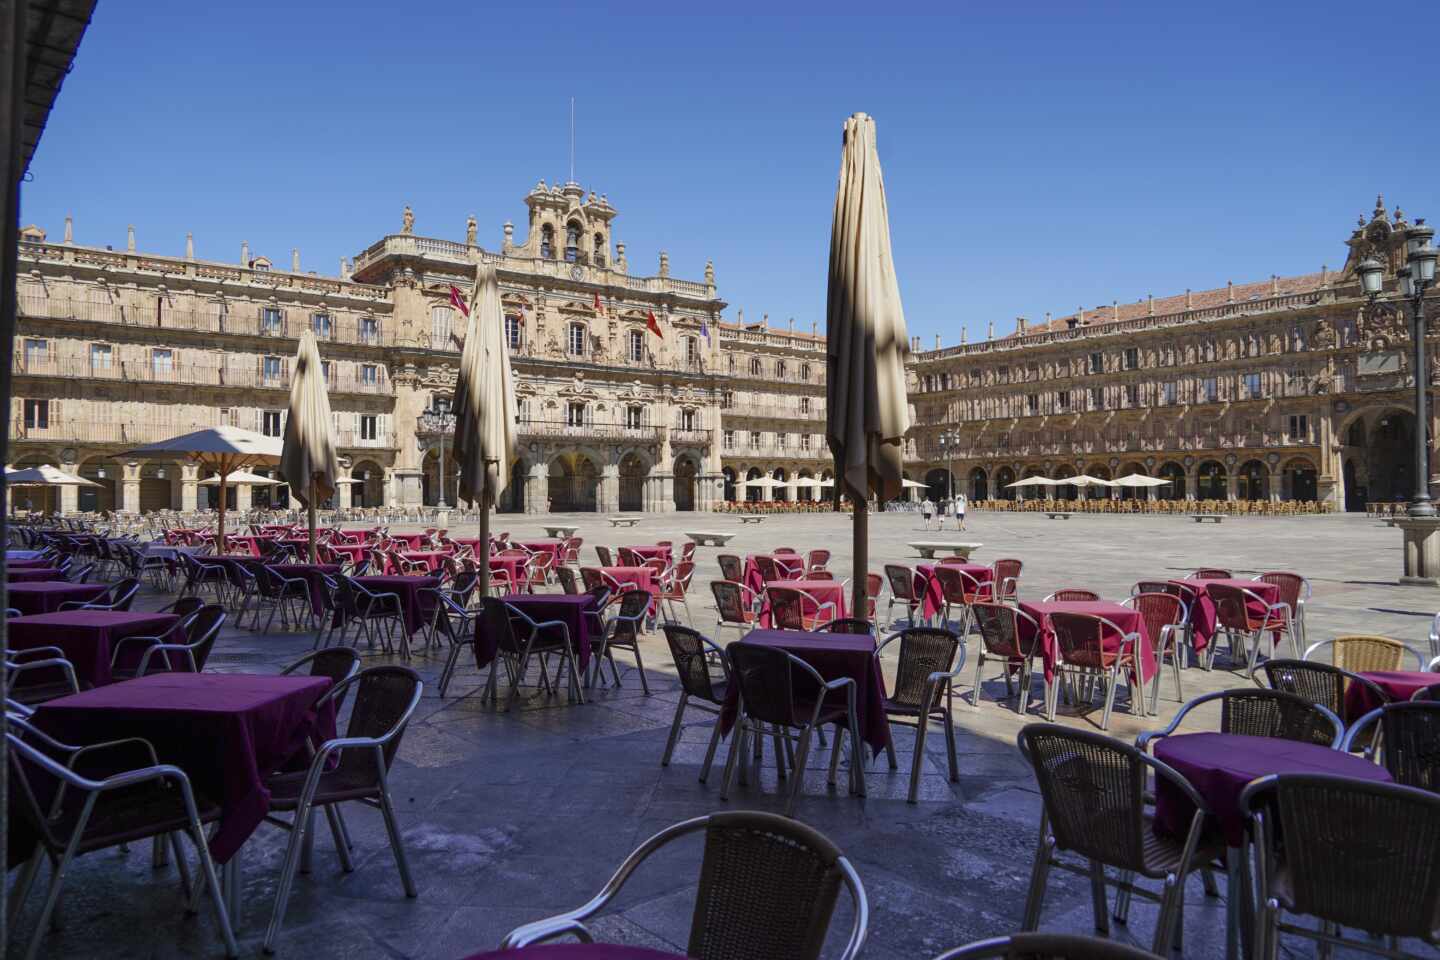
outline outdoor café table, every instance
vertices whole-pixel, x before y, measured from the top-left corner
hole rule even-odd
[[[330,550],[336,554],[345,556],[353,563],[357,564],[363,560],[369,548],[365,544],[337,543],[333,542],[327,545]]]
[[[261,537],[250,535],[226,535],[227,548],[226,553],[232,555],[247,555],[259,558],[262,554],[258,543],[275,539],[271,537]]]
[[[1215,603],[1209,592],[1209,587],[1214,585],[1231,586],[1247,590],[1257,595],[1268,605],[1279,601],[1279,587],[1259,580],[1235,579],[1202,580],[1198,579],[1171,579],[1171,583],[1183,585],[1194,591],[1197,600],[1190,605],[1189,618],[1194,638],[1193,645],[1197,652],[1206,648],[1216,632],[1217,622]],[[1250,613],[1253,618],[1264,618],[1266,611],[1253,601],[1249,601]]]
[[[82,687],[100,686],[112,682],[111,663],[115,645],[123,638],[131,636],[152,636],[167,637],[174,632],[173,642],[184,642],[176,627],[181,619],[175,614],[164,613],[85,610],[72,610],[13,618],[7,622],[9,648],[17,650],[48,646],[59,647],[74,666],[77,678]],[[138,665],[142,650],[134,644],[136,656],[133,665]],[[156,669],[164,669],[165,665],[157,660]]]
[[[1389,702],[1401,702],[1410,700],[1415,693],[1426,687],[1440,685],[1440,673],[1420,671],[1375,671],[1359,673],[1360,676],[1376,684],[1389,698]],[[1352,682],[1347,684],[1344,703],[1344,719],[1347,724],[1355,722],[1367,713],[1383,705],[1382,701],[1377,702],[1373,692],[1362,684]]]
[[[558,539],[539,539],[527,541],[516,541],[516,545],[534,553],[544,552],[551,554],[558,565],[560,558],[559,554],[564,542]]]
[[[399,553],[401,557],[407,560],[423,562],[429,572],[435,572],[441,569],[444,560],[451,555],[443,551],[408,551]]]
[[[797,579],[805,574],[805,560],[796,554],[761,554],[747,555],[742,578],[744,584],[757,593],[762,592],[765,582],[756,561],[756,557],[767,557],[774,561],[776,571],[780,579]]]
[[[58,568],[48,567],[17,568],[7,566],[6,576],[9,583],[22,583],[52,581],[64,581],[64,576]]]
[[[961,570],[981,584],[990,584],[993,579],[993,569],[985,565],[966,562],[955,562],[941,561],[941,564],[917,564],[914,587],[916,593],[921,599],[921,613],[927,620],[942,612],[945,604],[942,584],[934,574],[935,568],[940,565]]]
[[[654,559],[664,560],[668,565],[672,555],[670,546],[660,545],[642,545],[628,547],[642,562]]]
[[[12,565],[19,562],[39,561],[45,562],[41,560],[44,551],[40,550],[22,549],[6,549],[6,563]]]
[[[508,554],[492,555],[488,561],[489,568],[492,574],[502,572],[506,575],[511,584],[520,584],[526,576],[526,566],[529,560],[526,555],[515,553]]]
[[[652,600],[648,612],[652,614],[657,610],[660,585],[654,582],[653,571],[647,567],[604,566],[597,569],[616,582],[621,590],[637,589],[646,591],[652,594]]]
[[[42,557],[37,554],[34,558],[7,556],[6,563],[7,569],[13,570],[18,569],[32,569],[50,567],[54,561]]]
[[[406,544],[406,548],[410,550],[421,550],[425,536],[423,533],[390,533],[389,538]]]
[[[1150,679],[1155,669],[1153,641],[1148,634],[1148,626],[1141,615],[1135,609],[1116,603],[1105,601],[1019,601],[1019,608],[1040,624],[1040,650],[1047,684],[1053,681],[1057,656],[1055,635],[1049,617],[1053,612],[1074,613],[1102,617],[1126,633],[1138,633],[1141,641],[1135,655],[1141,670],[1140,680],[1142,684]],[[1103,641],[1107,652],[1117,649],[1121,638],[1107,631]],[[1029,630],[1028,624],[1021,620],[1021,630]],[[1030,643],[1029,636],[1021,638],[1022,643]],[[1138,703],[1140,698],[1138,691],[1134,695]]]
[[[57,611],[62,603],[73,601],[89,602],[100,596],[107,588],[107,584],[75,583],[60,581],[46,581],[35,583],[10,583],[7,588],[7,602],[9,607],[19,610],[23,615],[40,614]]]
[[[1242,878],[1248,887],[1248,870],[1244,870],[1240,853],[1245,831],[1245,819],[1238,802],[1245,787],[1257,778],[1276,773],[1330,774],[1387,783],[1392,779],[1386,769],[1366,759],[1318,745],[1282,739],[1218,733],[1193,733],[1168,736],[1152,742],[1154,756],[1180,773],[1200,794],[1229,851],[1226,859],[1230,885],[1227,890],[1227,958],[1238,955],[1240,928],[1247,920],[1240,915],[1242,902],[1247,914],[1251,909],[1248,890],[1240,897],[1228,893],[1241,889]],[[1194,810],[1182,792],[1162,778],[1156,778],[1155,831],[1183,838]]]
[[[426,623],[432,610],[433,601],[422,592],[440,585],[439,577],[385,575],[380,576],[362,576],[353,579],[372,593],[394,593],[399,596],[402,612],[402,619],[407,635],[412,635]]]
[[[195,673],[156,673],[49,701],[38,707],[34,723],[60,741],[79,745],[132,737],[144,738],[154,746],[161,763],[175,764],[187,774],[196,791],[221,806],[221,820],[208,845],[218,863],[228,862],[262,821],[271,801],[263,780],[303,750],[307,738],[330,739],[336,735],[333,707],[317,711],[314,704],[328,689],[331,681],[325,677]]]
[[[219,566],[225,570],[227,581],[237,587],[241,585],[241,577],[237,571],[241,568],[252,571],[262,562],[258,557],[244,554],[234,554],[222,556],[205,555],[194,558],[203,566]]]
[[[326,588],[322,576],[328,576],[333,578],[339,574],[341,567],[337,564],[320,564],[296,563],[292,564],[275,564],[270,567],[283,577],[305,579],[308,585],[312,612],[317,615],[322,614],[324,607],[323,600]]]
[[[684,955],[653,950],[648,948],[600,943],[556,943],[535,945],[518,949],[474,954],[462,960],[685,960]]]
[[[814,600],[801,597],[802,616],[815,618],[823,605],[828,603],[833,605],[828,611],[827,620],[841,619],[849,616],[846,585],[840,581],[830,580],[782,580],[766,582],[767,591],[760,615],[760,626],[768,628],[772,625],[768,592],[769,588],[789,588],[802,591]]]
[[[856,682],[856,725],[864,741],[876,756],[890,741],[890,729],[884,708],[885,690],[880,667],[874,656],[876,645],[873,636],[781,630],[756,629],[735,642],[760,645],[782,649],[809,664],[827,681],[848,678]],[[729,684],[719,721],[722,736],[727,735],[736,720],[739,693],[737,684]],[[856,770],[860,796],[864,794],[863,763]],[[813,687],[812,677],[806,689]]]
[[[298,529],[297,525],[291,524],[267,524],[259,527],[260,535],[293,535]]]
[[[537,623],[556,620],[564,622],[569,630],[570,640],[577,654],[578,672],[583,678],[589,666],[591,641],[598,638],[594,597],[587,594],[525,594],[513,593],[502,596],[503,602],[516,608]],[[484,631],[484,617],[476,618],[475,649],[477,668],[483,669],[495,659],[499,640]],[[553,640],[556,632],[550,630],[549,635],[542,633],[542,639]],[[518,635],[522,642],[527,635],[523,632]]]

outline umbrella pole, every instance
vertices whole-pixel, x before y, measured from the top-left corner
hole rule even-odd
[[[868,610],[868,503],[866,498],[856,498],[852,496],[853,516],[853,549],[854,573],[852,583],[852,615],[857,617]]]
[[[479,501],[480,505],[479,536],[478,581],[481,598],[488,595],[490,580],[489,560],[490,554],[490,496],[488,487],[480,493]]]
[[[308,541],[308,549],[309,563],[313,564],[317,563],[316,536],[316,484],[313,474],[309,483],[308,501],[308,522],[309,528]]]
[[[217,511],[218,516],[217,523],[218,527],[216,545],[218,555],[226,555],[225,532],[226,494],[226,483],[228,479],[229,471],[226,459],[222,458],[219,462],[220,471],[219,478],[219,499]]]

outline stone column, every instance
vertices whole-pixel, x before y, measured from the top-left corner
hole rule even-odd
[[[618,506],[619,469],[618,463],[608,463],[602,469],[600,482],[597,494],[597,513],[612,513],[617,512]]]
[[[337,500],[340,510],[349,510],[352,506],[354,485],[348,484],[341,484],[337,486]],[[345,475],[341,475],[336,479],[348,479],[349,477]]]
[[[417,469],[397,469],[392,471],[394,491],[394,505],[405,507],[421,506],[423,499],[422,473]]]
[[[137,462],[132,461],[122,464],[122,487],[121,508],[125,513],[140,514],[140,490],[141,486],[140,477],[141,465]]]
[[[72,485],[60,486],[60,515],[68,515],[78,512],[78,499],[79,487]],[[60,464],[60,469],[67,473],[74,475],[78,474],[78,462],[62,460]]]
[[[252,506],[253,487],[249,484],[238,484],[236,487],[236,504],[235,508],[237,512],[248,513]]]
[[[1267,464],[1267,469],[1269,472],[1267,486],[1270,502],[1278,504],[1281,500],[1283,474],[1277,469],[1272,468]]]
[[[1237,479],[1236,468],[1227,465],[1226,480],[1226,501],[1235,501],[1237,497]]]
[[[544,462],[532,463],[529,470],[523,479],[524,487],[524,512],[528,515],[548,514],[548,467]]]
[[[1198,499],[1197,494],[1197,478],[1195,468],[1191,467],[1186,469],[1186,498],[1191,500]]]
[[[180,492],[181,510],[185,512],[195,511],[197,507],[199,468],[197,464],[187,463],[181,465]]]

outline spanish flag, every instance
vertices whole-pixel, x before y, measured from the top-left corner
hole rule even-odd
[[[653,311],[647,311],[648,315],[648,319],[647,326],[650,332],[663,340],[663,333],[655,316]]]

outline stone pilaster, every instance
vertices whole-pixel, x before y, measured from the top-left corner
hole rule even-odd
[[[79,487],[72,485],[65,485],[60,487],[60,508],[59,512],[63,515],[69,515],[78,512],[78,499]],[[78,474],[78,463],[63,459],[59,466],[64,472],[74,475]]]
[[[618,510],[619,466],[617,462],[604,465],[602,469],[601,477],[597,493],[597,513],[614,513]]]
[[[140,510],[141,466],[138,462],[131,461],[123,464],[121,486],[122,492],[120,509],[127,513],[139,514]]]
[[[184,512],[194,512],[197,508],[199,469],[198,465],[190,463],[181,464],[181,474],[179,479],[180,489],[180,509]]]

